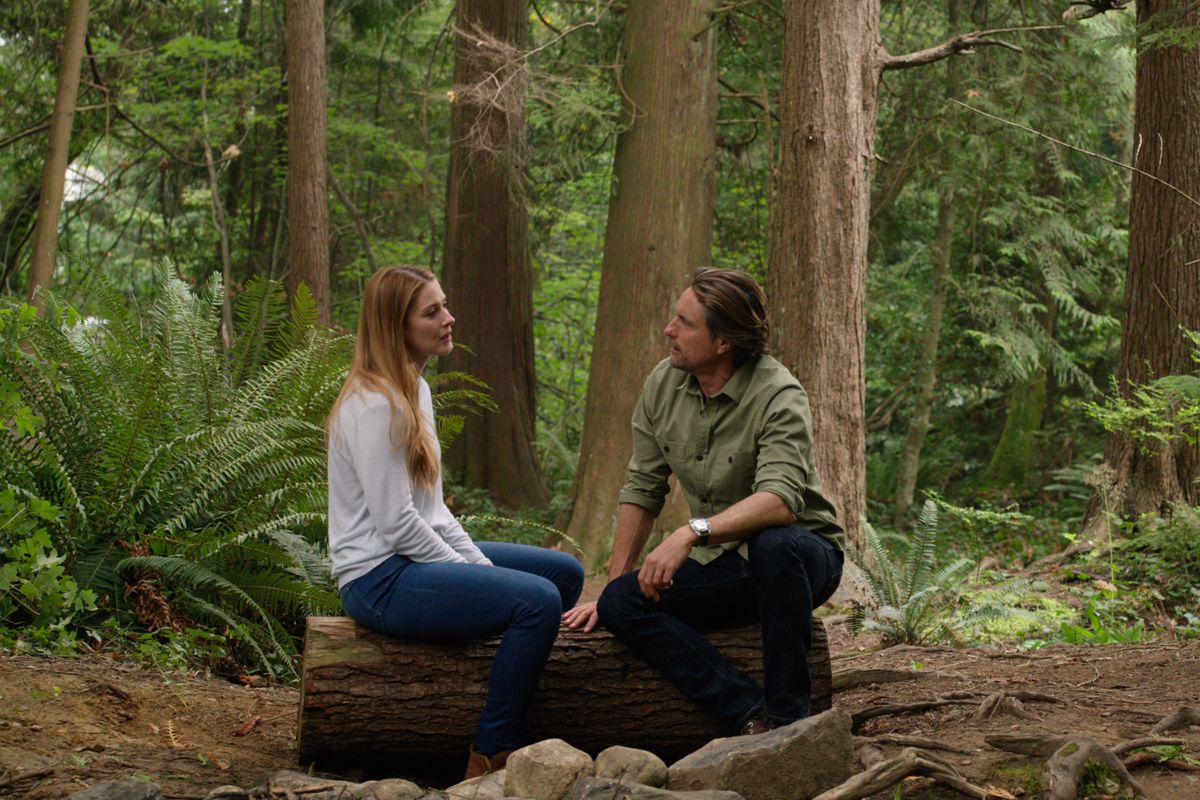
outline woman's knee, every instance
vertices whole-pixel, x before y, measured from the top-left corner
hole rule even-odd
[[[519,615],[542,624],[553,624],[556,628],[564,608],[563,599],[557,586],[548,579],[530,575],[530,580],[522,587],[518,605]]]

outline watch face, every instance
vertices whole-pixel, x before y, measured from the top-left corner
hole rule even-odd
[[[689,523],[691,528],[701,535],[710,533],[710,524],[708,519],[704,518],[693,518]]]

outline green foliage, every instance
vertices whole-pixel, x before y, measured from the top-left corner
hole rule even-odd
[[[874,526],[864,525],[869,551],[856,560],[862,565],[874,603],[870,608],[855,607],[851,620],[852,630],[867,629],[879,632],[887,644],[925,644],[943,641],[960,641],[960,632],[949,610],[962,590],[961,581],[973,563],[968,559],[956,558],[943,565],[937,563],[938,511],[933,501],[926,501],[913,529],[913,540],[903,549],[888,548]]]
[[[46,498],[63,511],[47,528],[50,540],[73,578],[121,613],[139,611],[124,604],[123,583],[138,576],[151,578],[178,613],[222,631],[270,673],[290,677],[301,616],[339,608],[323,553],[326,495],[323,419],[343,381],[350,341],[313,328],[311,309],[303,303],[284,316],[278,284],[254,284],[239,305],[239,319],[258,319],[241,334],[261,340],[257,344],[239,340],[226,358],[217,333],[222,289],[217,279],[194,295],[178,278],[163,274],[155,302],[140,315],[100,279],[88,286],[89,316],[53,299],[44,319],[20,317],[20,331],[0,355],[0,379],[18,388],[22,403],[45,422],[34,431],[7,423],[1,432],[7,454],[0,480],[18,493]]]
[[[1147,588],[1178,625],[1177,633],[1190,639],[1200,635],[1200,518],[1198,509],[1181,509],[1170,519],[1146,518],[1131,526],[1126,536],[1112,542],[1112,555],[1117,573],[1125,583]]]
[[[13,489],[0,490],[0,631],[0,639],[22,641],[53,652],[68,650],[74,645],[73,624],[79,616],[96,609],[95,594],[89,590],[81,590],[73,577],[67,574],[64,566],[65,558],[56,551],[45,526],[57,521],[57,508],[36,498],[18,499]]]
[[[1020,642],[1029,645],[1053,638],[1063,625],[1076,619],[1076,612],[1071,606],[1047,595],[1047,587],[1044,583],[1023,578],[1005,578],[992,582],[985,575],[985,580],[977,583],[962,593],[956,613],[956,624],[970,641],[980,643],[1006,644]]]
[[[1128,613],[1127,608],[1119,599],[1116,592],[1090,596],[1083,610],[1083,624],[1063,623],[1058,637],[1063,643],[1080,645],[1133,644],[1153,641],[1155,637],[1146,631],[1144,621]]]

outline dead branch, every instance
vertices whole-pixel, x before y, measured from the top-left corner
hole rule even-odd
[[[1186,726],[1193,725],[1200,725],[1200,711],[1186,706],[1182,706],[1154,725],[1150,730],[1150,734],[1160,734]]]
[[[897,757],[877,764],[857,774],[841,784],[818,795],[814,800],[860,800],[890,788],[911,775],[920,775],[932,778],[970,797],[986,800],[992,799],[1009,800],[1013,795],[993,787],[981,788],[967,782],[954,767],[929,753],[913,748],[906,748]]]
[[[962,754],[970,753],[970,750],[960,748],[937,740],[920,737],[887,733],[866,737],[860,736],[855,738],[856,743],[861,743],[861,750],[876,744],[885,744],[924,749],[939,750]]]
[[[984,46],[998,46],[1018,52],[1024,52],[1021,47],[999,39],[987,38],[1004,33],[1062,29],[1063,25],[1050,25],[977,31],[956,36],[936,46],[900,56],[885,54],[882,63],[882,70],[893,70],[906,69],[929,64],[960,53],[969,52],[975,47]]]
[[[1163,767],[1179,771],[1200,772],[1200,766],[1180,759],[1162,759],[1154,753],[1143,751],[1134,754],[1122,761],[1127,770],[1147,765]]]
[[[1179,746],[1184,744],[1184,740],[1180,739],[1171,739],[1155,737],[1144,737],[1123,742],[1110,748],[1114,754],[1121,756],[1129,752],[1142,748],[1160,746]]]
[[[1154,175],[1129,164],[1124,163],[1095,152],[1073,145],[1026,126],[1004,119],[962,102],[952,97],[949,101],[990,119],[1035,135],[1072,150],[1101,160],[1138,174],[1163,186],[1176,193],[1192,204],[1200,208],[1200,200],[1188,194],[1174,185]],[[1036,561],[1033,566],[1037,566],[1049,558]],[[1073,548],[1067,548],[1067,552]]]
[[[370,233],[365,219],[337,179],[331,167],[327,163],[327,175],[329,184],[349,215],[362,243],[365,255],[372,274],[380,268],[371,243]]]
[[[1063,14],[1063,19],[1079,21],[1111,11],[1123,10],[1132,0],[1077,0],[1070,3],[1068,8]]]
[[[28,781],[37,780],[52,774],[57,770],[56,766],[39,768],[17,773],[6,778],[0,779],[0,790],[3,790],[22,782]]]
[[[868,720],[883,716],[918,713],[950,705],[974,705],[977,701],[973,699],[946,698],[930,701],[908,704],[889,704],[868,709],[852,715],[852,730],[857,731]]]

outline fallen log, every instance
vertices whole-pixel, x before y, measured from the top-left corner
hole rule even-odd
[[[453,644],[390,638],[363,627],[344,617],[309,617],[303,659],[298,746],[301,763],[369,763],[384,758],[461,755],[473,739],[476,723],[485,699],[488,674],[499,638]],[[582,634],[564,628],[560,633],[538,687],[530,713],[528,735],[530,741],[558,737],[594,754],[616,744],[650,750],[670,762],[729,732],[691,703],[676,688],[604,630]],[[762,681],[760,632],[756,625],[707,633],[711,641],[738,667]],[[810,668],[813,682],[812,707],[815,714],[831,708],[832,676],[827,641],[822,621],[814,619]]]

